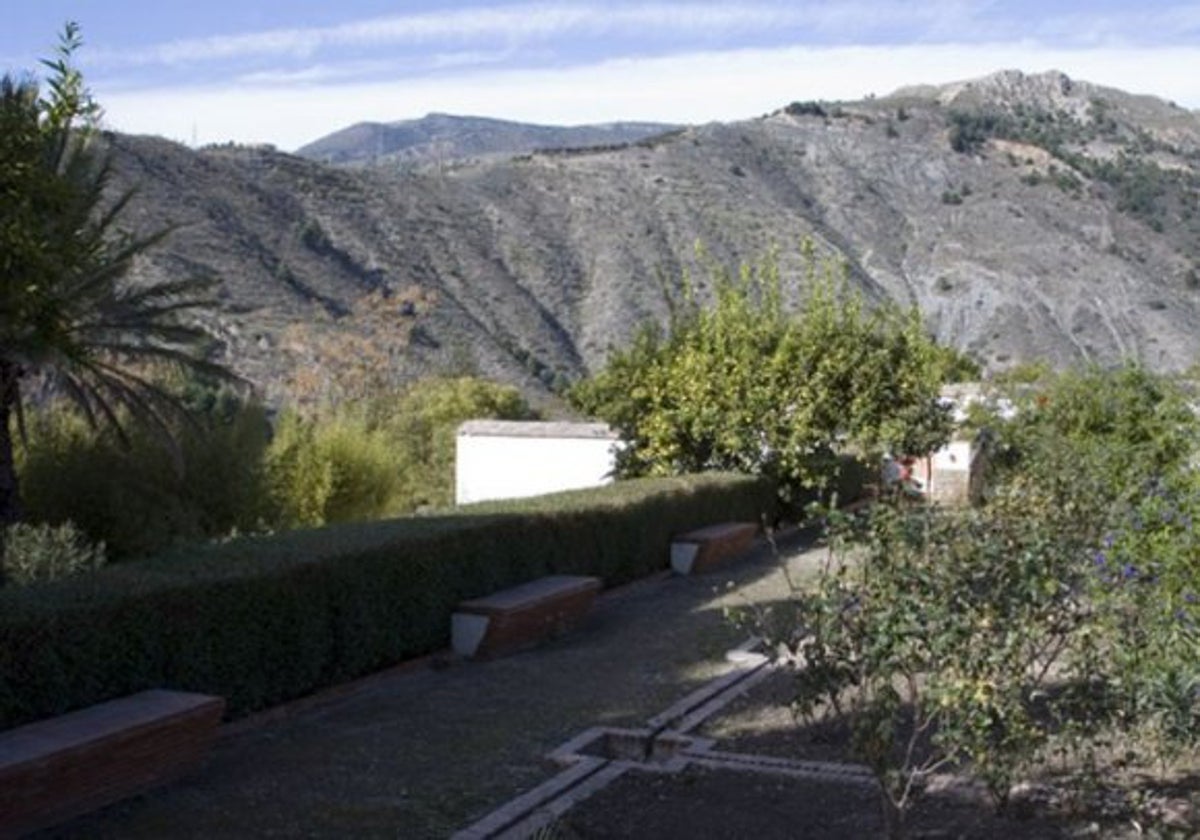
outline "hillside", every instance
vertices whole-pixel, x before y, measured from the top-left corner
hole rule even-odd
[[[297,150],[297,155],[326,163],[345,165],[411,166],[421,164],[441,164],[451,160],[508,156],[541,150],[612,146],[636,141],[677,128],[668,124],[625,122],[567,127],[536,125],[487,118],[429,114],[425,118],[389,123],[359,123],[321,138]]]
[[[162,140],[114,136],[121,173],[142,185],[136,209],[147,225],[169,219],[186,225],[143,265],[146,272],[202,272],[225,278],[217,327],[235,364],[274,394],[284,385],[320,389],[368,361],[396,377],[467,368],[514,383],[536,396],[593,370],[646,319],[666,319],[662,282],[676,283],[685,268],[701,278],[693,247],[698,240],[720,260],[752,259],[778,244],[785,270],[795,269],[794,242],[811,235],[825,252],[844,254],[855,280],[871,296],[918,304],[937,338],[968,351],[993,370],[1038,357],[1060,364],[1134,356],[1155,369],[1186,369],[1200,350],[1200,116],[1165,102],[1071,80],[1059,73],[1029,75],[1007,71],[977,81],[902,90],[891,96],[851,103],[797,103],[754,121],[699,126],[600,149],[538,152],[500,159],[454,161],[402,171],[384,167],[334,167],[268,150],[228,148],[193,151]]]

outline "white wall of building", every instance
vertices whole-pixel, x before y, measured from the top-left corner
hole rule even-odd
[[[459,428],[456,441],[456,504],[491,500],[519,498],[566,490],[598,486],[612,481],[618,438],[606,425],[598,424],[497,421],[469,421]]]
[[[960,439],[951,441],[934,453],[931,458],[933,471],[943,471],[968,473],[974,463],[978,450],[978,445],[973,441]]]

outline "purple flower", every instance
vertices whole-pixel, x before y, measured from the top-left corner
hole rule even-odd
[[[1097,551],[1094,558],[1094,564],[1099,568],[1104,567],[1107,563],[1107,558],[1104,552],[1100,551]]]
[[[1184,601],[1187,603],[1197,603],[1197,597],[1193,592],[1189,592],[1184,594]]]
[[[1128,580],[1138,576],[1138,569],[1132,564],[1126,564],[1122,569],[1121,573],[1123,578]]]

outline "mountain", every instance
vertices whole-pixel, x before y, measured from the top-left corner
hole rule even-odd
[[[427,163],[440,164],[450,160],[507,156],[547,149],[618,146],[678,128],[668,124],[629,122],[563,127],[536,125],[487,118],[458,116],[434,113],[420,119],[387,123],[360,123],[321,138],[299,149],[297,155],[331,164],[385,165],[398,166]]]
[[[358,375],[386,379],[465,369],[515,383],[535,398],[596,368],[646,320],[666,321],[663,285],[678,285],[685,270],[707,291],[697,240],[720,262],[756,259],[776,245],[795,300],[801,237],[812,237],[821,253],[844,256],[853,281],[870,297],[920,306],[931,332],[996,370],[1027,360],[1111,362],[1131,356],[1160,371],[1188,368],[1200,352],[1200,115],[1160,100],[1087,84],[1054,72],[1032,75],[1007,70],[980,80],[902,90],[888,97],[841,103],[797,102],[753,121],[690,127],[606,148],[545,151],[416,167],[335,167],[268,149],[218,148],[195,151],[159,139],[112,136],[121,177],[140,184],[136,221],[147,228],[170,220],[184,225],[141,267],[148,274],[205,273],[223,277],[222,308],[212,321],[233,363],[275,397],[286,391],[320,393]]]

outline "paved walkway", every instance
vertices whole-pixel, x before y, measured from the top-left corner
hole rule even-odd
[[[745,637],[725,619],[726,607],[777,600],[788,593],[779,559],[762,547],[725,571],[695,578],[655,577],[601,596],[588,620],[572,634],[529,652],[490,662],[439,665],[436,658],[371,677],[350,689],[230,726],[204,767],[176,784],[61,827],[52,836],[85,838],[388,837],[447,837],[518,794],[539,784],[557,772],[544,755],[592,725],[636,727],[730,667],[723,654]],[[809,568],[819,552],[806,550],[802,538],[781,546],[782,556],[794,572]]]

